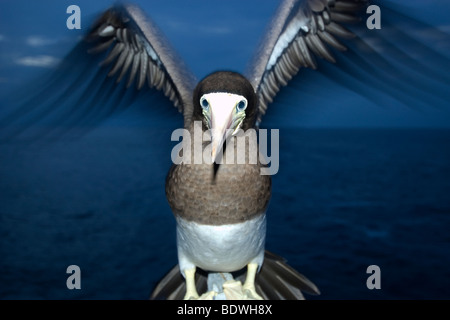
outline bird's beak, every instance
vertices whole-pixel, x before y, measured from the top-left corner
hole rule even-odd
[[[211,154],[214,163],[218,160],[218,156],[224,145],[227,139],[232,133],[234,130],[231,126],[232,122],[234,106],[231,108],[231,112],[214,112],[214,108],[212,108],[212,119],[211,134],[212,138],[211,149]]]

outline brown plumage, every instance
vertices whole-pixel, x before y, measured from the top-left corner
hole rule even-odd
[[[214,164],[193,164],[194,152],[194,139],[191,139],[191,153],[192,159],[191,164],[172,165],[166,180],[166,195],[174,214],[182,217],[187,220],[194,221],[204,224],[212,224],[216,225],[237,223],[242,222],[265,212],[271,195],[271,180],[270,176],[260,174],[261,163],[250,164],[248,160],[249,145],[246,145],[246,164],[221,164],[214,173]],[[211,74],[199,83],[194,91],[194,121],[203,121],[202,130],[207,131],[199,102],[202,95],[206,93],[217,92],[217,87],[226,92],[231,92],[243,95],[247,98],[248,102],[245,119],[242,126],[242,130],[253,128],[255,123],[257,106],[257,98],[251,85],[244,77],[237,73],[224,71]],[[194,122],[188,127],[192,138],[194,135]],[[234,155],[238,154],[237,143],[234,143]],[[222,157],[226,158],[227,149]]]

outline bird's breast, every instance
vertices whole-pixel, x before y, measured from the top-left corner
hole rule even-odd
[[[174,214],[188,220],[210,225],[232,224],[242,222],[252,218],[263,212],[265,212],[271,195],[271,180],[270,176],[260,174],[260,164],[221,164],[214,175],[214,166],[210,164],[172,165],[166,180],[166,195]]]
[[[207,271],[226,272],[233,272],[241,269],[251,262],[262,264],[264,253],[264,249],[266,230],[266,222],[265,213],[261,213],[255,217],[244,222],[232,224],[214,225],[206,225],[191,221],[186,220],[181,217],[177,217],[177,244],[180,268],[182,270],[188,269],[197,266]]]

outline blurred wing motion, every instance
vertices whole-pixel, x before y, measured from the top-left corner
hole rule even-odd
[[[24,130],[40,122],[71,128],[81,124],[91,123],[95,124],[110,115],[120,107],[127,107],[145,89],[153,88],[162,92],[184,115],[185,124],[189,123],[192,112],[192,93],[197,80],[171,48],[166,39],[151,20],[135,5],[117,5],[103,13],[82,41],[71,51],[43,85],[37,84],[38,88],[37,93],[11,114],[1,121],[2,127],[14,125],[16,121],[20,123],[20,129]],[[20,130],[14,133],[20,134]]]
[[[304,300],[303,292],[313,295],[319,295],[320,291],[312,282],[289,266],[284,259],[266,250],[263,265],[255,280],[255,285],[257,292],[266,300]],[[186,292],[185,281],[179,270],[179,266],[177,265],[169,271],[157,285],[151,295],[150,300],[182,300]],[[207,274],[200,271],[196,276],[196,286],[200,293],[207,290]],[[245,274],[241,274],[234,279],[242,282],[245,278]]]
[[[435,85],[448,85],[450,78],[444,71],[443,66],[450,66],[450,59],[428,46],[417,37],[426,30],[428,37],[438,37],[440,41],[449,43],[450,38],[447,34],[385,6],[385,1],[380,3],[382,29],[368,29],[363,19],[369,17],[366,11],[368,4],[366,0],[285,0],[280,5],[250,65],[247,76],[255,88],[260,101],[258,123],[282,86],[286,86],[293,77],[303,68],[314,69],[340,85],[365,96],[372,100],[377,100],[380,94],[386,94],[412,107],[423,105],[442,105],[448,98],[445,91]],[[294,80],[305,83],[309,79],[306,73]],[[323,86],[312,93],[322,95],[327,87]],[[333,64],[325,64],[320,60],[325,60]]]
[[[321,74],[341,85],[376,101],[380,93],[393,97],[412,107],[447,105],[450,77],[447,72],[450,66],[449,57],[431,48],[436,42],[449,43],[448,35],[387,7],[380,4],[382,15],[382,30],[369,30],[362,19],[366,13],[367,4],[365,0],[283,0],[280,5],[246,74],[259,97],[258,124],[281,87],[296,81],[312,82],[307,72],[291,81],[300,69],[318,69],[314,74]],[[95,24],[87,36],[70,52],[47,82],[43,81],[36,93],[32,98],[0,121],[0,128],[13,127],[13,136],[21,135],[22,131],[38,123],[49,123],[50,132],[55,124],[69,128],[79,125],[96,124],[121,108],[126,107],[146,88],[153,88],[162,92],[183,114],[185,127],[190,126],[193,110],[192,94],[197,81],[193,75],[175,54],[155,25],[135,5],[117,5],[105,12]],[[264,263],[256,279],[256,289],[261,296],[267,299],[303,299],[302,291],[313,294],[320,293],[313,283],[287,265],[284,260],[266,251]],[[182,299],[185,292],[185,282],[176,265],[161,281],[152,295],[151,299]],[[206,287],[207,276],[199,274],[197,289],[203,292]],[[329,89],[319,82],[312,95],[322,95]],[[332,63],[322,63],[323,59]]]
[[[377,102],[381,102],[383,95],[390,96],[412,108],[447,106],[450,76],[446,71],[450,66],[450,58],[435,49],[440,43],[448,46],[443,50],[447,52],[450,35],[401,13],[404,8],[393,10],[383,1],[377,1],[381,14],[381,30],[369,30],[366,26],[368,1],[364,0],[284,0],[280,4],[245,75],[250,80],[259,98],[258,124],[282,86],[292,83],[301,83],[296,88],[301,92],[317,96],[324,95],[327,86],[317,83],[317,75],[322,75],[342,86]],[[26,93],[28,100],[0,122],[2,128],[19,125],[16,135],[40,122],[71,129],[80,125],[96,124],[121,108],[129,106],[135,97],[151,88],[162,91],[183,114],[185,127],[189,125],[193,112],[192,93],[197,81],[194,76],[171,48],[166,39],[151,20],[135,5],[117,5],[105,12],[86,36],[63,61],[49,79],[37,85],[37,94]],[[295,77],[302,68],[303,76]],[[309,70],[316,70],[313,76]]]

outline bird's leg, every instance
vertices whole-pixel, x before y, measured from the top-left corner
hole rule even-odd
[[[193,268],[184,270],[186,285],[186,293],[184,297],[184,300],[213,300],[214,298],[217,294],[218,293],[214,291],[210,291],[205,293],[200,296],[198,294],[195,283],[195,275],[196,269],[194,266]]]
[[[255,284],[255,279],[258,268],[258,264],[256,263],[249,263],[247,266],[247,274],[245,282],[243,286],[243,291],[245,296],[248,298],[256,300],[264,300],[261,296],[256,293]]]
[[[184,300],[198,299],[200,297],[199,296],[196,289],[195,280],[195,275],[196,269],[195,267],[193,268],[184,270],[186,283],[186,293],[184,297]]]

